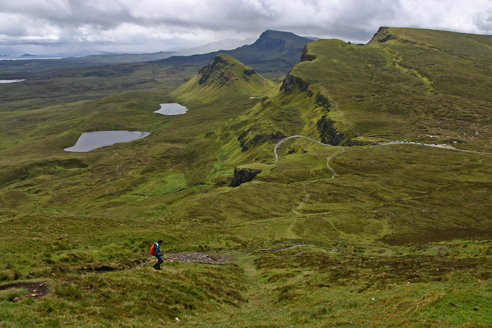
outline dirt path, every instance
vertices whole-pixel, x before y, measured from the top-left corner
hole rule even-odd
[[[241,304],[234,313],[230,316],[229,323],[232,328],[234,322],[247,322],[252,326],[263,326],[264,323],[271,323],[272,319],[271,314],[274,309],[274,305],[276,301],[272,292],[276,288],[274,284],[259,283],[260,279],[262,278],[261,271],[258,270],[254,264],[253,259],[242,260],[241,267],[244,269],[245,277],[248,282],[249,289],[242,296],[248,301]]]
[[[324,146],[330,146],[332,145],[322,143],[322,142],[305,136],[299,135],[294,135],[283,139],[275,145],[274,150],[275,157],[275,161],[279,161],[278,160],[277,148],[284,142],[289,139],[294,138],[302,138],[307,139],[311,141],[315,142]]]
[[[342,147],[341,151],[338,152],[332,155],[327,158],[327,168],[331,170],[333,174],[332,179],[335,177],[336,173],[336,171],[332,169],[329,165],[329,163],[330,159],[344,152],[344,148]]]

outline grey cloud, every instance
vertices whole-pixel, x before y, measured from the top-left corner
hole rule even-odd
[[[405,26],[454,30],[473,33],[490,33],[492,29],[492,0],[482,0],[474,7],[457,0],[239,0],[46,0],[17,0],[0,2],[0,37],[2,48],[12,45],[26,44],[55,46],[95,45],[116,48],[144,46],[154,52],[159,45],[163,51],[170,47],[196,45],[220,39],[256,37],[266,29],[284,30],[303,35],[334,38],[355,41],[367,41],[376,31],[379,26]],[[1,17],[10,17],[15,24],[2,24]],[[458,16],[442,18],[441,12]],[[455,23],[460,19],[471,23],[463,25]],[[461,13],[460,8],[466,8],[466,13]],[[422,12],[421,6],[426,7],[426,12]]]

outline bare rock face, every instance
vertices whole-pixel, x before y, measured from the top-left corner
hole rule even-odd
[[[317,127],[320,134],[321,140],[323,143],[328,144],[335,146],[340,145],[347,136],[347,134],[339,132],[333,125],[335,122],[325,116],[323,116],[317,123]]]
[[[311,61],[317,58],[315,55],[311,54],[309,54],[306,46],[304,46],[303,50],[301,55],[300,62]]]
[[[291,92],[295,86],[298,86],[300,91],[303,92],[307,90],[310,84],[302,79],[302,78],[288,74],[283,81],[282,85],[280,89],[282,91],[287,92]]]
[[[250,76],[257,73],[256,72],[254,69],[246,69],[242,72],[247,76]]]
[[[232,186],[235,187],[240,185],[243,183],[248,182],[253,180],[260,171],[253,170],[247,169],[239,169],[235,168],[233,177]]]
[[[234,63],[231,63],[224,58],[219,55],[214,58],[214,60],[199,71],[200,79],[197,84],[204,85],[211,85],[215,84],[220,87],[229,83],[231,79],[229,70],[227,70],[227,66],[234,66]]]
[[[328,113],[329,111],[329,107],[331,107],[331,105],[330,101],[326,97],[319,93],[318,93],[315,98],[316,104],[321,107],[325,108]]]
[[[396,38],[394,35],[390,34],[389,28],[387,27],[380,27],[369,42],[368,44],[379,42],[380,43],[384,43],[388,41],[396,39]]]

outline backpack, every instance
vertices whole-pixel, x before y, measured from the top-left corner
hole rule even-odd
[[[152,244],[151,249],[150,247],[150,252],[152,256],[156,256],[155,249],[155,244]]]

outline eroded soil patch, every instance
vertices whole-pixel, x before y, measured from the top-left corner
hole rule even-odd
[[[15,282],[17,283],[12,283],[0,286],[0,290],[16,289],[23,288],[27,288],[27,293],[22,297],[24,298],[31,297],[38,299],[46,295],[50,292],[50,285],[46,282]],[[15,297],[12,301],[17,302],[23,298]]]
[[[175,261],[184,262],[192,262],[212,264],[223,264],[232,261],[232,257],[220,254],[208,254],[197,252],[192,252],[190,253],[178,253],[170,254],[166,257],[164,259],[165,262],[171,262]]]

